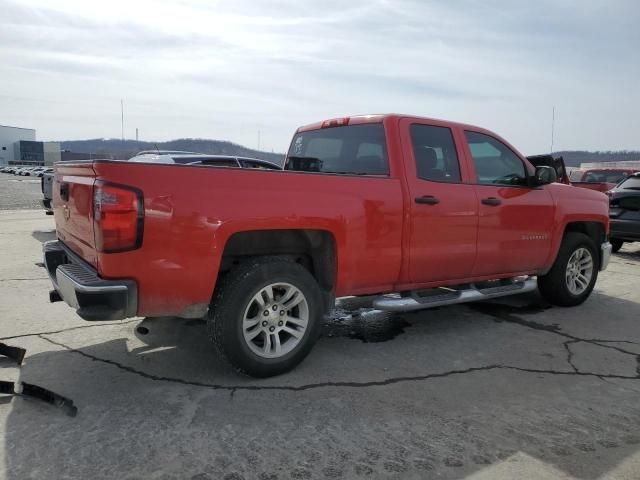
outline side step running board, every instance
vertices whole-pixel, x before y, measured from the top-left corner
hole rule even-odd
[[[477,301],[534,291],[537,287],[537,281],[533,278],[529,278],[523,281],[519,281],[509,284],[486,288],[482,289],[470,288],[458,290],[448,289],[433,289],[433,294],[425,296],[421,296],[416,292],[412,292],[410,296],[406,297],[390,296],[383,296],[376,298],[373,302],[373,307],[378,310],[401,312],[432,308],[442,306]]]

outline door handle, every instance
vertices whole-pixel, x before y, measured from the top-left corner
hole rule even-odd
[[[440,201],[436,197],[432,196],[423,196],[421,197],[416,197],[415,199],[415,203],[421,204],[425,204],[434,205],[439,203]]]
[[[485,205],[493,206],[497,206],[501,204],[502,203],[500,199],[493,197],[489,197],[481,200],[481,203]]]

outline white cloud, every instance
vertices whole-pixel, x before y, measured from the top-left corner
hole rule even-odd
[[[38,128],[38,138],[57,139],[120,136],[120,98],[125,98],[126,134],[131,137],[138,126],[143,139],[158,140],[185,137],[229,139],[255,148],[259,129],[263,148],[285,151],[293,129],[302,124],[334,116],[391,111],[411,113],[478,124],[498,131],[527,154],[548,150],[551,106],[557,105],[556,147],[563,149],[640,149],[635,125],[640,99],[635,83],[640,73],[638,20],[640,7],[634,0],[513,2],[505,1],[319,1],[315,2],[283,1],[114,1],[110,2],[25,0],[17,3],[0,0],[0,63],[2,122]]]

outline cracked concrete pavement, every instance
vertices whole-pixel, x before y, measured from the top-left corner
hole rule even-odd
[[[53,220],[37,210],[0,211],[0,341],[28,349],[22,368],[1,361],[2,378],[37,384],[72,399],[80,410],[74,419],[49,405],[22,397],[0,397],[1,475],[5,478],[191,478],[195,479],[410,478],[605,478],[640,479],[640,245],[625,246],[602,275],[591,298],[582,306],[570,309],[550,308],[536,294],[401,315],[371,311],[367,299],[344,300],[324,326],[324,334],[307,360],[292,373],[263,381],[240,377],[220,364],[207,340],[202,321],[167,318],[88,323],[81,320],[63,303],[48,304],[49,281],[40,265],[41,242],[53,237]],[[148,329],[146,336],[135,330],[138,325]]]

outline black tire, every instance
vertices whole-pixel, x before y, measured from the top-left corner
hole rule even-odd
[[[296,367],[309,353],[319,337],[323,315],[321,290],[313,276],[301,265],[285,257],[270,256],[253,258],[241,264],[227,274],[219,281],[207,319],[207,327],[209,335],[222,359],[240,373],[254,377],[262,378],[282,374]],[[296,346],[290,352],[277,358],[263,358],[252,351],[245,340],[243,333],[243,320],[245,312],[255,295],[268,285],[279,282],[287,283],[296,287],[305,297],[308,307],[309,319],[303,335]]]
[[[617,239],[610,239],[610,243],[612,244],[612,251],[613,253],[617,253],[620,250],[624,243],[624,241]]]
[[[568,232],[564,237],[554,264],[551,269],[546,275],[538,277],[538,287],[541,294],[545,300],[554,305],[567,307],[581,304],[588,298],[592,291],[596,282],[598,274],[600,262],[600,257],[593,241],[590,237],[584,234],[576,232]],[[590,252],[593,264],[591,278],[586,289],[577,295],[571,292],[567,284],[566,275],[567,266],[571,257],[579,248],[585,248]]]

